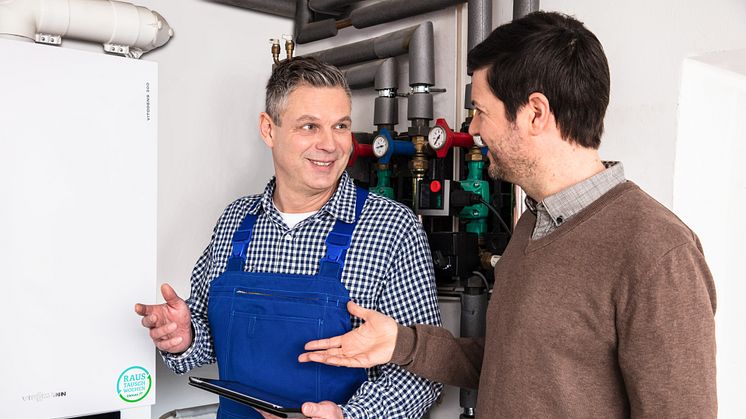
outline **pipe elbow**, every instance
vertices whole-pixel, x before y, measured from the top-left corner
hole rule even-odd
[[[38,2],[34,2],[23,0],[0,0],[0,35],[26,38],[27,40],[34,41],[36,33],[36,18],[38,14]]]

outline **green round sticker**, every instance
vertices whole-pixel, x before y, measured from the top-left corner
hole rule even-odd
[[[117,381],[117,393],[122,400],[130,403],[137,402],[145,398],[151,389],[152,385],[152,378],[150,374],[145,368],[138,366],[132,366],[121,373]]]

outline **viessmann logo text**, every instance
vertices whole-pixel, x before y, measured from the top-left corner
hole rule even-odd
[[[41,402],[53,398],[66,397],[66,391],[60,392],[45,392],[47,393],[40,392],[33,394],[26,395],[22,396],[22,400],[25,402],[33,401],[37,402]]]

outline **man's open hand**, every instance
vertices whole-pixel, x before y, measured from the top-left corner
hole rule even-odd
[[[180,298],[169,284],[163,284],[160,289],[166,303],[154,305],[135,304],[135,312],[142,317],[142,325],[149,329],[151,338],[158,349],[166,352],[175,353],[183,352],[192,345],[193,333],[191,323],[191,315],[189,309],[184,300]]]
[[[313,352],[302,353],[299,357],[299,362],[317,362],[337,366],[360,368],[369,368],[374,366],[388,363],[392,357],[396,342],[398,323],[390,317],[373,310],[367,310],[350,301],[347,305],[348,311],[354,316],[361,318],[364,322],[361,326],[343,335],[309,342],[305,345],[305,349]]]

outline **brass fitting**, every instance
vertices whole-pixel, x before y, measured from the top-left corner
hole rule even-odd
[[[283,35],[282,37],[285,41],[286,59],[290,59],[293,58],[294,49],[295,45],[294,41],[292,40],[292,36],[288,35]]]
[[[466,162],[467,161],[486,161],[488,160],[486,156],[482,154],[480,147],[479,147],[475,145],[471,147],[465,157]]]
[[[429,161],[426,156],[427,148],[427,139],[423,136],[415,136],[411,138],[415,149],[415,153],[409,163],[409,168],[416,179],[423,179],[429,167]]]
[[[494,269],[495,265],[500,258],[500,255],[496,255],[484,250],[480,250],[480,264],[482,268],[486,270],[490,270],[490,271]]]
[[[271,48],[271,52],[275,66],[276,65],[280,63],[279,57],[280,55],[280,40],[278,39],[273,38],[269,40],[272,44]]]

